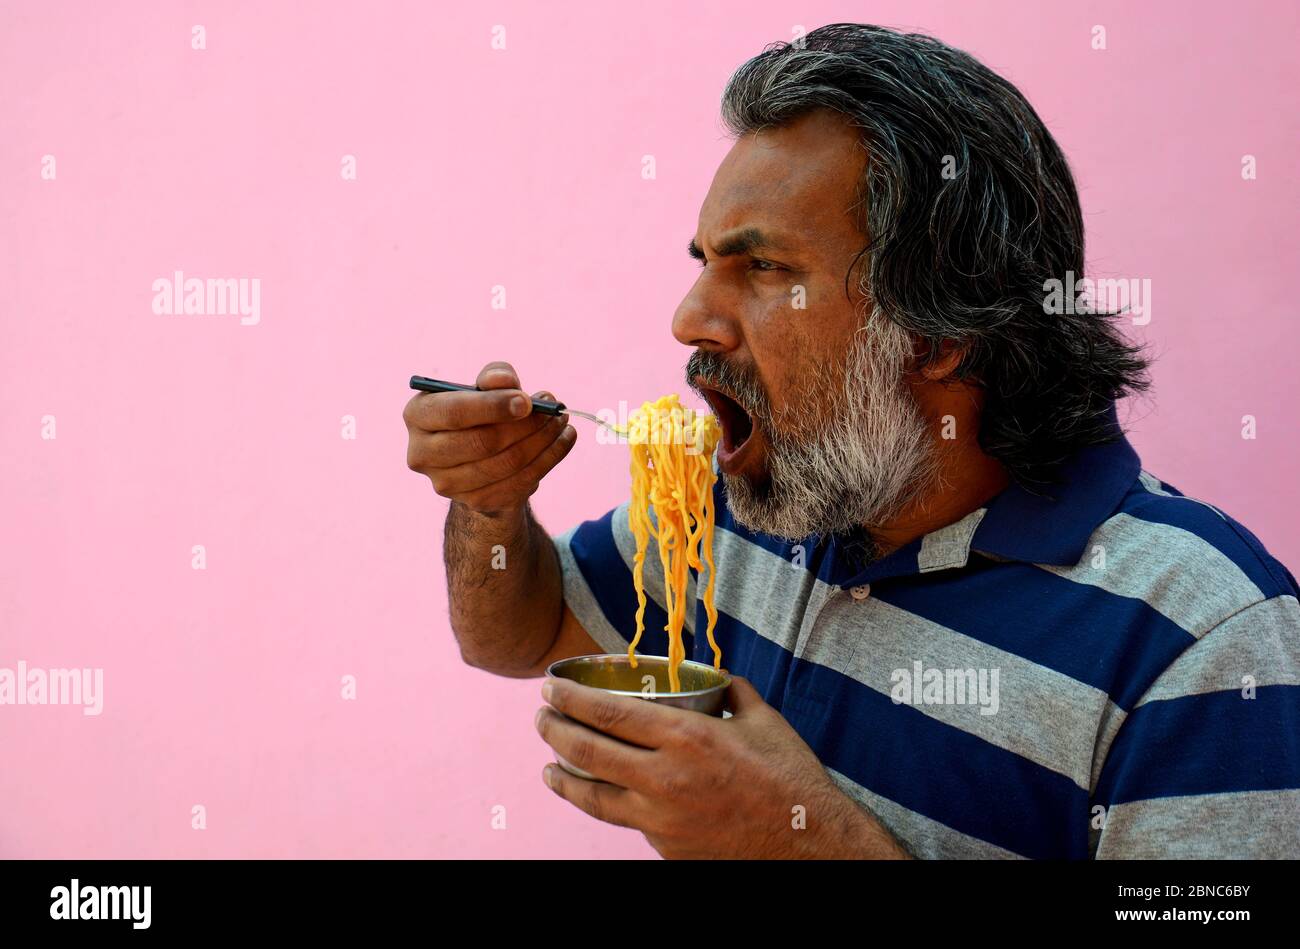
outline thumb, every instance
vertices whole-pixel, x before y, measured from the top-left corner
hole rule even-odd
[[[742,717],[746,715],[751,716],[763,708],[770,708],[762,696],[745,678],[733,675],[732,680],[728,693],[728,706],[733,718]]]

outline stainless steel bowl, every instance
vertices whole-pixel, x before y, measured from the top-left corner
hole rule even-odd
[[[726,702],[726,693],[732,679],[725,669],[719,670],[700,662],[684,660],[678,668],[681,691],[672,693],[669,676],[669,661],[666,657],[637,655],[637,668],[632,668],[628,655],[623,653],[574,657],[555,662],[546,671],[547,676],[568,679],[612,694],[644,699],[723,718]],[[574,775],[591,780],[599,780],[589,773],[572,765],[557,753],[555,757],[558,764]]]

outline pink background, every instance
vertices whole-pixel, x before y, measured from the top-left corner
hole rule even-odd
[[[0,3],[0,441],[0,666],[103,667],[106,705],[98,718],[71,707],[0,707],[0,857],[642,857],[653,853],[637,833],[596,823],[548,792],[539,777],[549,751],[532,729],[540,682],[499,679],[461,666],[448,626],[439,544],[445,504],[405,464],[407,379],[413,372],[470,382],[486,360],[513,360],[529,389],[548,387],[574,407],[598,409],[678,390],[686,352],[668,332],[673,310],[696,276],[684,248],[726,142],[717,119],[718,96],[733,68],[793,28],[851,19],[922,30],[974,53],[1025,91],[1072,160],[1087,214],[1091,274],[1151,278],[1153,320],[1132,332],[1156,343],[1155,399],[1132,408],[1133,437],[1148,470],[1242,519],[1292,569],[1299,563],[1294,333],[1296,5],[1292,3],[778,3],[535,4]],[[627,493],[626,456],[582,428],[578,446],[534,499],[552,533],[611,508]],[[151,283],[179,268],[191,276],[260,278],[261,324],[225,317],[154,315]],[[1241,180],[1242,155],[1257,156],[1258,181]],[[190,569],[193,544],[207,546],[208,570]],[[357,676],[357,701],[340,699],[340,678]],[[1090,48],[1092,25],[1107,27],[1108,50]],[[190,829],[192,805],[207,807],[207,830]],[[507,50],[490,48],[492,25],[506,25]],[[1258,439],[1240,438],[1244,414],[1257,416]],[[206,27],[207,49],[191,50],[191,25]],[[340,438],[342,416],[357,417],[357,440]],[[40,179],[44,154],[56,156],[57,180]],[[345,154],[357,156],[357,181],[339,175]],[[657,179],[641,179],[642,155],[656,156]],[[507,287],[507,310],[489,306],[495,284]],[[40,438],[45,414],[57,417],[57,440]],[[493,806],[506,806],[506,830],[491,829]]]

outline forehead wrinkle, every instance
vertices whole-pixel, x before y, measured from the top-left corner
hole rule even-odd
[[[821,175],[809,175],[799,182],[787,181],[782,187],[771,187],[738,182],[721,195],[714,195],[702,210],[700,226],[710,210],[716,210],[719,219],[716,230],[720,238],[752,226],[774,240],[785,242],[790,250],[805,250],[823,247],[829,240],[857,240],[857,211],[862,201],[851,184],[846,195],[844,183]]]

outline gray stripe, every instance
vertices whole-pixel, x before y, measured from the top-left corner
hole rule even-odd
[[[1109,701],[1104,692],[1068,676],[935,623],[875,598],[860,603],[843,593],[826,604],[819,621],[824,625],[811,639],[804,658],[836,670],[891,698],[898,670],[911,681],[915,662],[920,662],[923,669],[984,671],[990,688],[996,671],[996,711],[987,715],[975,696],[967,695],[964,703],[912,704],[916,711],[1071,778],[1079,787],[1088,789],[1093,758],[1096,724]],[[828,632],[837,628],[853,634]],[[853,651],[845,658],[846,647]]]
[[[1256,686],[1281,685],[1300,685],[1300,651],[1295,644],[1300,632],[1300,606],[1294,596],[1284,595],[1265,600],[1238,613],[1221,623],[1185,652],[1166,669],[1137,705],[1189,695],[1223,691],[1240,692],[1244,687],[1243,676],[1252,676]]]
[[[843,791],[865,808],[918,859],[1025,859],[1019,855],[978,838],[968,835],[902,806],[891,800],[875,794],[833,769],[827,768],[827,772]]]
[[[1177,500],[1198,504],[1212,511],[1222,519],[1226,520],[1224,514],[1212,505],[1194,498],[1181,495],[1176,495],[1164,489],[1161,480],[1151,474],[1144,471],[1139,473],[1139,481],[1148,492]]]
[[[1193,533],[1176,527],[1145,521],[1120,512],[1093,531],[1083,560],[1071,568],[1039,564],[1040,568],[1074,582],[1095,586],[1117,595],[1140,599],[1198,639],[1223,618],[1264,599],[1264,594],[1228,557]],[[1104,547],[1104,567],[1093,567],[1096,546]]]
[[[1095,852],[1098,859],[1300,859],[1300,790],[1274,790],[1156,798],[1111,806]]]
[[[848,593],[818,580],[806,569],[793,567],[781,557],[722,530],[716,545],[729,582],[719,585],[718,608],[801,659],[835,670],[884,695],[891,695],[893,670],[911,671],[916,660],[926,669],[998,670],[999,711],[985,716],[969,697],[967,704],[927,704],[915,706],[920,712],[1073,779],[1081,788],[1089,788],[1097,721],[1110,701],[1104,692],[1068,676],[935,623],[872,597],[858,602]]]
[[[593,640],[608,653],[626,653],[629,644],[609,622],[593,595],[574,558],[570,545],[577,526],[552,539],[558,554],[562,573],[564,601]]]
[[[818,583],[812,572],[754,544],[723,527],[715,531],[714,546],[715,562],[724,581],[715,588],[715,604],[719,611],[747,625],[758,635],[792,652],[796,652],[801,625],[812,623],[815,613],[807,609],[813,589]]]
[[[1151,493],[1168,497],[1177,497],[1162,487],[1162,482],[1155,476],[1145,471],[1139,472],[1139,480],[1146,490]]]

